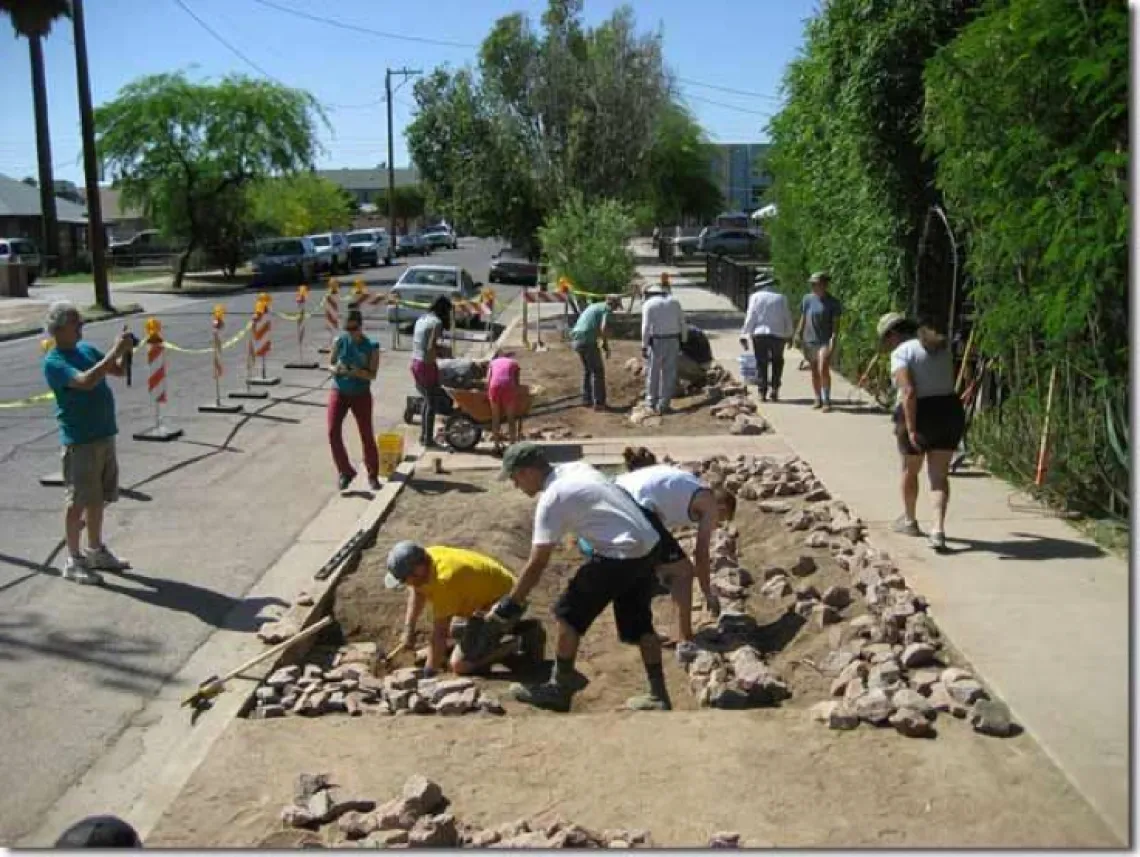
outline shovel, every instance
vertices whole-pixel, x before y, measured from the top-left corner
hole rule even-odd
[[[283,652],[295,644],[314,635],[332,622],[332,616],[327,616],[321,620],[284,641],[263,652],[221,677],[212,676],[201,683],[197,690],[183,700],[182,706],[200,710],[225,690],[225,686],[229,681],[256,665]]]

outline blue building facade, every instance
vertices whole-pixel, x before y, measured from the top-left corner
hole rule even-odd
[[[770,145],[765,143],[729,143],[725,144],[714,144],[711,168],[713,179],[725,198],[725,209],[729,211],[740,211],[751,213],[766,204],[765,196],[772,184],[772,175],[767,171],[766,160]]]

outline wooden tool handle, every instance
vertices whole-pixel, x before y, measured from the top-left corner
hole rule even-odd
[[[332,622],[332,616],[326,616],[318,622],[303,630],[288,639],[257,655],[225,675],[220,681],[224,683],[237,676],[261,662],[270,658],[286,650],[294,644],[314,635]]]

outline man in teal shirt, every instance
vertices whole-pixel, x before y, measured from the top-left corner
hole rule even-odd
[[[620,298],[598,298],[593,299],[590,305],[583,310],[570,332],[571,346],[580,358],[583,366],[583,405],[603,412],[606,408],[606,389],[604,357],[610,356],[607,335],[607,324],[613,309],[619,304]]]
[[[115,556],[102,541],[102,529],[105,505],[117,500],[119,489],[115,439],[117,432],[114,397],[104,377],[124,375],[123,359],[133,348],[133,338],[125,330],[116,340],[110,354],[105,356],[91,344],[81,341],[83,324],[78,309],[68,301],[58,301],[49,308],[45,330],[54,338],[54,347],[44,356],[43,367],[45,378],[56,399],[56,413],[63,450],[63,474],[66,490],[65,535],[68,553],[63,578],[82,584],[100,584],[102,579],[95,569],[120,572],[130,565]],[[80,535],[85,521],[89,549],[85,554],[80,551]]]

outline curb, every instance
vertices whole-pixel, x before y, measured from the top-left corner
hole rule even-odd
[[[0,332],[0,343],[33,337],[43,333],[43,323],[34,324],[8,331]],[[84,323],[93,324],[145,313],[145,309],[140,304],[128,304],[123,309],[108,315],[92,319],[84,318]],[[81,308],[81,315],[86,315]]]

